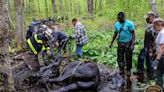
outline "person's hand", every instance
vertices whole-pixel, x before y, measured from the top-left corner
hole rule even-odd
[[[148,56],[153,57],[153,53],[152,52],[148,54],[150,55]]]
[[[133,51],[134,49],[134,45],[131,45],[130,50]]]
[[[47,53],[48,56],[51,56],[52,55],[51,51],[48,50]]]
[[[111,43],[109,46],[109,48],[112,48],[113,44]]]
[[[156,58],[152,63],[153,64],[151,64],[155,71],[157,69],[158,61]]]

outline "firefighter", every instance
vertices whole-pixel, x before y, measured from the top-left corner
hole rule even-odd
[[[52,34],[52,30],[50,29],[48,29],[44,32],[39,34],[35,34],[31,37],[28,39],[27,38],[27,43],[31,51],[31,53],[37,57],[39,52],[46,52],[48,56],[51,56],[53,54],[50,52],[50,48],[48,44],[48,40],[51,39],[52,35],[50,34]]]

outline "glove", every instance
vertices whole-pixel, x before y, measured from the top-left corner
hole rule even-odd
[[[47,53],[48,56],[51,56],[52,55],[51,51],[48,50]]]

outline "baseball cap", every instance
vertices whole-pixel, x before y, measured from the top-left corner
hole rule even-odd
[[[153,24],[158,22],[162,22],[164,25],[164,20],[161,18],[157,18],[153,20]]]
[[[147,14],[143,17],[146,19],[147,19],[151,16],[157,17],[156,13],[152,11],[151,11],[147,12]]]

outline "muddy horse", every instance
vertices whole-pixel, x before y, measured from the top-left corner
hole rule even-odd
[[[54,83],[59,85],[63,87],[60,88],[52,91],[53,92],[70,92],[75,91],[75,92],[79,91],[83,91],[96,92],[97,90],[98,85],[100,80],[100,75],[99,70],[96,64],[90,61],[85,62],[81,61],[73,61],[75,62],[71,62],[67,63],[61,71],[59,75],[57,76],[59,77],[53,77],[53,75],[45,78],[45,80],[43,77],[44,82],[49,83]],[[59,60],[55,63],[51,65],[47,68],[43,69],[46,70],[44,69],[49,69],[53,67],[53,66],[58,67],[60,64],[62,60],[57,59]]]

